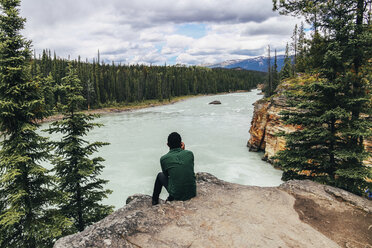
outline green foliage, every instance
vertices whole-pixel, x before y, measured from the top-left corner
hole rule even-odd
[[[296,74],[296,70],[297,58],[298,53],[299,37],[298,28],[297,23],[294,28],[292,36],[291,49],[293,50],[294,54],[293,58],[292,71],[293,74]]]
[[[278,164],[284,171],[283,178],[288,179],[301,177],[311,179],[344,188],[353,192],[361,194],[364,189],[371,186],[365,179],[372,176],[370,169],[363,164],[363,160],[367,158],[369,154],[358,146],[351,146],[350,135],[366,137],[370,136],[372,125],[364,119],[360,118],[360,125],[358,129],[351,129],[349,125],[351,117],[351,111],[347,110],[348,101],[344,96],[343,89],[343,85],[338,83],[332,84],[326,79],[315,76],[307,76],[300,78],[292,79],[292,84],[296,85],[294,88],[286,92],[290,106],[296,108],[296,111],[286,111],[282,112],[282,118],[286,124],[297,125],[303,127],[293,133],[285,134],[286,140],[286,150],[278,152],[274,159],[278,159]]]
[[[226,92],[241,90],[249,90],[264,82],[266,74],[262,72],[219,68],[213,69],[195,66],[156,66],[112,64],[98,63],[94,59],[93,63],[83,62],[79,59],[71,62],[77,73],[83,87],[82,94],[86,100],[82,106],[83,109],[92,108],[98,108],[111,102],[124,103],[128,103],[139,102],[147,100],[156,100],[169,99],[180,96],[202,94]],[[44,51],[41,59],[33,59],[31,63],[34,71],[33,76],[37,77],[36,68],[40,68],[40,73],[45,76],[52,75],[54,81],[51,86],[61,85],[61,80],[66,74],[66,69],[69,61],[50,56],[50,52]],[[54,92],[54,98],[50,98],[46,101],[48,108],[64,101],[64,94],[58,90]]]
[[[45,102],[45,108],[48,110],[52,110],[55,106],[56,102],[55,97],[55,88],[53,87],[54,81],[54,80],[50,73],[47,77],[44,77],[36,76],[36,79],[41,82],[40,83],[42,90],[43,97]]]
[[[263,92],[265,93],[265,97],[269,97],[274,94],[275,91],[280,82],[278,70],[277,59],[277,53],[275,48],[274,66],[273,64],[271,67],[270,46],[268,46],[268,68],[267,79],[264,84]]]
[[[268,45],[268,54],[267,58],[268,64],[267,78],[264,84],[263,90],[265,94],[265,97],[268,97],[272,95],[273,94],[272,77],[273,76],[272,69],[273,69],[271,65],[271,57],[270,53],[271,53],[270,45]]]
[[[279,2],[274,0],[274,9],[279,9],[281,13],[286,14],[303,15],[309,23],[313,25],[315,29],[309,53],[308,65],[313,73],[317,73],[318,77],[299,87],[297,95],[288,94],[290,101],[297,110],[283,113],[283,118],[287,123],[301,125],[303,129],[293,133],[285,135],[287,142],[287,149],[278,154],[279,163],[285,168],[285,176],[307,173],[307,177],[340,187],[361,195],[367,187],[371,188],[371,168],[364,165],[362,161],[371,155],[365,151],[363,141],[371,136],[372,123],[368,118],[371,114],[371,99],[370,95],[371,65],[369,60],[372,56],[372,39],[371,26],[364,17],[367,16],[369,0],[305,1],[284,0]]]
[[[0,161],[0,247],[50,247],[55,239],[60,236],[63,230],[69,226],[68,220],[61,216],[54,207],[59,201],[61,194],[57,191],[52,190],[55,180],[40,163],[49,158],[50,147],[46,139],[37,134],[37,122],[50,114],[46,111],[41,88],[41,81],[31,80],[27,60],[30,56],[30,43],[21,36],[20,31],[24,25],[24,19],[19,16],[19,8],[20,1],[12,0],[1,0],[0,32],[0,131],[3,141],[1,141]]]
[[[277,53],[275,48],[274,66],[273,64],[272,71],[272,87],[273,91],[271,92],[275,93],[274,92],[278,86],[280,82],[279,74],[278,70],[277,59]]]
[[[307,62],[305,65],[309,71],[314,71],[319,70],[324,67],[323,61],[324,59],[324,55],[326,54],[327,48],[326,42],[326,38],[321,36],[319,33],[314,33],[311,40],[309,41],[310,45],[309,52],[306,62]]]
[[[107,197],[112,191],[103,189],[104,185],[109,181],[98,178],[104,167],[101,163],[105,160],[100,157],[91,158],[91,155],[101,147],[109,143],[98,142],[90,143],[83,139],[92,128],[102,126],[91,122],[96,116],[77,112],[81,107],[85,100],[82,94],[83,88],[76,71],[70,63],[67,74],[62,80],[62,84],[59,87],[60,92],[64,92],[64,99],[65,103],[58,106],[60,110],[64,115],[63,120],[54,122],[48,130],[51,133],[61,133],[64,135],[60,141],[54,142],[57,158],[54,159],[54,170],[59,179],[57,188],[67,194],[67,198],[61,205],[62,213],[73,222],[73,227],[63,234],[68,234],[83,230],[87,226],[102,219],[112,212],[113,207],[101,204],[101,200]]]
[[[280,73],[280,78],[281,80],[292,77],[293,75],[293,68],[291,59],[289,55],[289,47],[287,42],[285,54],[284,65],[281,70]]]
[[[311,1],[305,0],[272,0],[273,4],[273,11],[279,11],[280,14],[284,15],[301,16],[305,18],[306,22],[312,25],[315,31],[317,31],[319,24],[319,14],[320,10],[323,6],[327,5],[328,0]]]
[[[308,52],[307,49],[307,42],[305,38],[305,36],[304,25],[302,21],[301,24],[297,32],[298,36],[297,41],[298,39],[297,50],[297,54],[295,64],[295,68],[296,72],[304,72],[306,71],[307,63],[306,56]]]

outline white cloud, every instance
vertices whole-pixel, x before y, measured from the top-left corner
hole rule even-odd
[[[294,24],[301,22],[293,18],[280,16],[272,11],[272,0],[182,0],[178,1],[170,0],[138,0],[134,1],[110,0],[66,0],[62,1],[52,0],[23,0],[21,7],[21,14],[27,18],[26,28],[23,32],[27,38],[32,39],[34,48],[38,54],[46,48],[56,51],[58,56],[76,58],[79,54],[83,59],[95,57],[99,48],[103,60],[130,63],[146,63],[163,64],[171,58],[176,57],[178,63],[197,64],[243,58],[264,54],[266,45],[270,44],[282,51],[290,37]],[[190,24],[208,26],[197,38],[190,37],[186,34],[177,33],[179,25]]]
[[[297,19],[290,17],[278,16],[274,16],[276,17],[271,17],[263,22],[259,23],[254,22],[250,22],[246,24],[245,31],[242,33],[245,35],[268,35],[272,36],[277,35],[281,36],[285,35],[289,36],[292,34],[292,30],[294,29],[295,24],[299,23],[299,19]]]

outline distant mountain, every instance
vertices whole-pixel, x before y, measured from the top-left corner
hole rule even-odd
[[[267,72],[268,66],[268,58],[263,56],[259,56],[254,58],[241,60],[228,60],[220,63],[212,64],[207,64],[201,65],[210,68],[229,68],[227,69],[236,68],[242,68],[247,70],[251,70]],[[280,71],[280,70],[284,64],[284,60],[285,56],[283,55],[278,55],[277,57],[278,71]],[[271,57],[271,65],[275,64],[274,63],[274,57]]]

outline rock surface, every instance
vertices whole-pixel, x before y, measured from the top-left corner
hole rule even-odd
[[[247,144],[251,151],[264,151],[264,159],[270,161],[277,151],[283,150],[285,146],[285,140],[283,137],[279,137],[275,136],[276,133],[281,132],[292,132],[299,128],[291,125],[285,125],[280,119],[279,113],[284,110],[287,110],[286,101],[283,95],[279,94],[269,100],[262,99],[254,103],[254,112],[251,124],[250,133],[250,138]]]
[[[212,104],[216,105],[221,104],[221,102],[217,100],[215,100],[211,102],[208,104]]]
[[[291,109],[286,105],[286,98],[283,93],[289,85],[283,84],[275,95],[268,99],[261,99],[254,103],[254,114],[251,123],[250,134],[250,138],[247,143],[247,145],[251,151],[264,151],[264,155],[263,159],[272,162],[272,157],[279,151],[285,149],[285,138],[276,136],[275,134],[281,132],[289,133],[299,129],[301,126],[285,125],[280,118],[280,112]],[[372,153],[372,139],[365,139],[364,142],[366,150]],[[368,166],[372,166],[372,156],[370,156],[368,160],[363,162]]]
[[[186,202],[177,201],[164,203],[151,207],[151,197],[146,195],[136,195],[129,197],[126,205],[101,221],[87,228],[82,232],[59,239],[55,244],[54,248],[83,247],[217,247],[349,247],[367,247],[372,245],[372,220],[371,216],[372,202],[343,191],[308,181],[290,181],[278,187],[265,188],[239,185],[222,181],[207,173],[197,173],[198,196]],[[347,219],[351,221],[342,227],[347,230],[353,224],[361,227],[347,232],[339,232],[343,235],[332,235],[332,222],[325,217],[319,221],[319,216],[312,214],[324,209],[331,209],[336,215],[336,219],[343,220],[344,211],[351,211],[354,215]],[[326,229],[318,223],[324,220],[330,222]],[[353,223],[354,216],[364,216],[363,220],[356,218],[359,222]],[[337,222],[337,227],[341,227],[343,223]]]

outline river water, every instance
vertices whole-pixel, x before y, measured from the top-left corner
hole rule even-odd
[[[100,149],[96,155],[102,156],[106,160],[104,163],[105,167],[101,177],[110,181],[106,186],[114,192],[103,202],[119,208],[125,205],[125,201],[128,196],[138,193],[151,195],[155,178],[160,169],[159,158],[168,151],[166,140],[169,133],[176,131],[180,133],[187,149],[193,151],[195,159],[195,172],[209,172],[221,179],[231,182],[247,185],[266,186],[278,186],[281,182],[281,171],[275,169],[269,164],[261,160],[262,154],[248,151],[246,144],[249,137],[249,130],[253,112],[253,103],[262,97],[256,89],[250,92],[197,97],[169,105],[148,108],[134,111],[105,115],[95,121],[104,124],[104,127],[93,129],[86,140],[110,142],[111,144]],[[213,100],[220,100],[222,105],[208,105]],[[164,191],[161,196],[164,200],[167,196]],[[48,124],[44,124],[42,128],[46,128]]]

